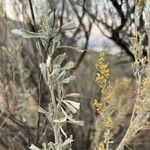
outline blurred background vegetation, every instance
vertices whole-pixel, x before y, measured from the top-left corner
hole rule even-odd
[[[71,90],[78,91],[81,95],[80,101],[81,105],[80,111],[76,114],[75,118],[82,119],[85,123],[83,127],[78,127],[74,125],[67,125],[66,128],[68,133],[73,135],[75,141],[73,144],[73,150],[94,150],[94,146],[101,140],[102,127],[101,126],[95,110],[92,105],[93,98],[95,97],[100,98],[100,92],[95,82],[95,78],[96,72],[95,65],[99,57],[99,53],[102,49],[107,52],[107,58],[111,71],[111,81],[116,82],[121,84],[122,82],[128,84],[127,88],[119,88],[119,98],[125,101],[131,101],[131,106],[134,96],[134,92],[135,87],[131,63],[135,59],[130,49],[131,45],[130,39],[134,34],[134,30],[135,26],[134,22],[135,2],[134,0],[1,0],[0,3],[0,150],[26,150],[32,143],[39,146],[44,142],[48,142],[53,139],[53,132],[51,128],[49,128],[47,120],[43,116],[39,118],[37,110],[39,105],[45,107],[47,106],[48,100],[48,95],[44,80],[39,86],[40,72],[38,64],[41,62],[41,57],[37,52],[34,40],[25,39],[17,37],[11,34],[12,29],[24,28],[33,32],[37,32],[42,28],[40,26],[45,14],[48,14],[54,11],[58,16],[59,27],[66,23],[75,19],[77,23],[77,29],[60,32],[62,36],[61,45],[67,45],[58,49],[58,53],[66,52],[69,56],[68,58],[75,61],[76,66],[73,72],[77,77],[77,81],[72,84],[67,90]],[[145,50],[144,55],[146,55],[146,49],[148,49],[150,12],[150,2],[148,1],[138,23],[138,30],[141,32],[146,34],[143,45]],[[146,134],[144,132],[137,137],[133,143],[132,148],[136,150],[149,150],[150,144],[150,132],[146,130]],[[123,136],[125,130],[128,126],[131,113],[130,110],[124,117],[122,121],[117,124],[115,131],[118,138],[114,143],[114,149]],[[76,47],[85,51],[82,53],[71,47]],[[115,97],[118,98],[117,92]]]

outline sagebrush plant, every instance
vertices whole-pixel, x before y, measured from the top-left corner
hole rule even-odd
[[[80,96],[79,93],[66,93],[64,87],[64,85],[68,84],[72,81],[76,79],[76,77],[72,75],[68,74],[68,71],[74,67],[74,65],[73,61],[66,62],[67,60],[67,55],[66,53],[62,54],[58,54],[57,56],[53,56],[56,50],[60,45],[60,40],[61,36],[60,32],[63,31],[72,29],[76,27],[76,22],[72,21],[60,27],[57,21],[57,17],[55,13],[51,13],[51,14],[44,17],[42,24],[41,29],[38,33],[34,33],[26,30],[24,29],[13,29],[12,33],[25,38],[36,38],[37,40],[36,44],[38,51],[39,55],[43,58],[41,63],[39,65],[42,74],[46,84],[49,90],[50,94],[49,102],[47,111],[43,107],[39,107],[38,111],[43,114],[45,115],[54,131],[54,142],[50,141],[49,143],[43,143],[43,148],[41,149],[48,150],[67,150],[71,149],[71,145],[73,141],[73,138],[71,134],[68,138],[68,136],[66,132],[63,128],[64,124],[68,123],[80,125],[84,125],[82,121],[77,121],[73,119],[73,115],[78,111],[80,107],[80,103],[77,102],[72,100],[72,98],[77,98]],[[29,149],[35,150],[39,150],[40,148],[32,144]]]
[[[147,56],[144,56],[143,40],[145,35],[141,33],[138,30],[138,23],[146,2],[145,0],[138,0],[136,4],[135,15],[135,36],[131,38],[131,45],[132,43],[131,50],[135,59],[132,65],[133,70],[135,78],[137,85],[136,96],[132,113],[130,121],[130,124],[123,138],[120,143],[117,147],[116,150],[121,150],[125,149],[125,146],[127,146],[132,143],[131,142],[141,130],[145,128],[149,124],[148,120],[150,116],[150,90],[149,92],[150,86],[150,71],[149,52],[147,52]],[[109,76],[111,72],[110,71],[108,65],[105,61],[105,55],[102,51],[102,53],[100,53],[100,58],[98,63],[96,66],[98,72],[96,76],[96,81],[100,87],[101,93],[101,100],[94,100],[93,104],[97,111],[100,115],[104,125],[106,127],[103,136],[104,134],[103,139],[101,143],[99,143],[99,150],[107,150],[111,149],[110,144],[111,143],[115,140],[111,131],[116,120],[113,117],[113,113],[117,111],[118,111],[118,107],[114,102],[111,97],[113,92],[113,84],[109,82]]]

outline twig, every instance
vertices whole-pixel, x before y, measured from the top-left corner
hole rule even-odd
[[[29,2],[31,13],[33,23],[34,27],[34,32],[37,32],[36,25],[35,17],[33,7],[31,0],[29,0]]]

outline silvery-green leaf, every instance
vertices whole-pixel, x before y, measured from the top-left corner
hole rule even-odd
[[[10,32],[13,34],[18,35],[16,36],[21,36],[25,38],[42,38],[46,39],[48,37],[46,36],[41,33],[36,33],[28,31],[24,29],[14,29]]]
[[[59,47],[60,46],[60,42],[57,40],[55,40],[55,45],[54,43],[55,49]]]
[[[62,54],[61,54],[56,57],[53,62],[54,65],[59,64],[61,64],[67,57],[66,53]]]
[[[36,47],[38,50],[40,56],[42,56],[42,52],[40,42],[38,40],[36,43]]]
[[[50,15],[45,17],[46,21],[46,25],[50,28],[51,28],[54,22],[54,12],[50,13]]]
[[[60,150],[60,146],[57,146],[55,150]]]
[[[62,30],[71,30],[77,27],[77,23],[75,21],[71,21],[67,23],[62,26]]]
[[[78,93],[71,93],[64,96],[67,97],[76,97],[76,98],[80,97],[80,94]]]
[[[64,108],[60,107],[62,111],[62,112],[67,119],[69,117],[67,113],[65,112]],[[72,114],[71,113],[71,115],[72,115]]]
[[[56,34],[54,38],[56,41],[60,41],[61,39],[61,34],[57,32],[59,32],[59,28],[55,31],[56,33]]]
[[[53,105],[54,104],[50,103],[48,105],[48,111],[49,113],[53,113]]]
[[[64,100],[69,103],[78,110],[79,110],[80,106],[80,103],[69,100]]]
[[[47,67],[51,66],[51,57],[49,55],[46,62],[47,66]]]
[[[58,76],[61,69],[60,66],[59,66],[55,67],[55,68],[50,75],[50,76],[54,77],[53,78]]]
[[[68,117],[64,117],[60,119],[54,119],[53,122],[57,123],[61,123],[66,122],[67,118]]]
[[[145,33],[143,33],[140,38],[140,43],[141,45],[144,40],[145,38]]]
[[[39,106],[38,112],[42,113],[46,116],[50,123],[52,122],[53,118],[53,113],[51,113],[47,111],[40,107]]]
[[[84,122],[82,121],[77,121],[71,118],[74,117],[72,115],[68,115],[65,111],[66,110],[63,110],[62,106],[61,109],[63,113],[67,118],[68,119],[70,120],[68,121],[67,122],[75,124],[82,126],[84,125]]]
[[[67,118],[70,120],[66,122],[68,122],[74,124],[76,124],[82,126],[84,125],[84,122],[82,121],[77,121],[71,118]]]
[[[76,64],[72,62],[74,61],[69,61],[63,68],[62,66],[62,70],[67,70],[72,69],[75,65]]]
[[[41,51],[41,49],[39,41],[37,41],[36,44],[36,48]]]
[[[65,71],[61,71],[55,81],[57,81],[61,78],[64,78],[66,74],[66,72]]]
[[[65,100],[62,101],[73,114],[75,114],[77,111],[76,107],[75,107],[70,103]]]
[[[42,63],[38,66],[40,66],[40,69],[42,73],[45,80],[47,80],[47,67],[45,63]]]
[[[43,47],[47,46],[46,40],[45,39],[41,39],[41,40]]]
[[[69,138],[65,141],[64,142],[62,145],[62,147],[63,147],[73,142],[74,140],[70,138]]]
[[[67,137],[67,135],[61,126],[60,125],[60,130],[65,137],[66,139]]]
[[[45,143],[42,144],[42,145],[44,149],[42,150],[47,150],[47,147]]]
[[[67,107],[71,112],[73,114],[74,114],[78,111],[69,103],[65,102],[62,103],[65,103]]]
[[[51,57],[54,53],[54,52],[57,48],[58,47],[60,46],[60,42],[56,40],[53,40],[50,45],[48,50]]]
[[[44,109],[40,107],[39,106],[38,112],[43,113],[43,114],[48,115],[50,113],[48,112]]]
[[[48,147],[49,149],[47,150],[56,150],[57,144],[50,142],[49,144],[48,142]]]
[[[29,148],[29,149],[34,150],[42,150],[40,149],[34,145],[32,143],[30,147]]]
[[[70,83],[70,82],[75,80],[77,78],[75,76],[71,75],[70,77],[66,78],[61,81],[61,84],[66,84]]]

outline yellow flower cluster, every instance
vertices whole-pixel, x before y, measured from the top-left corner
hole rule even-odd
[[[138,80],[139,86],[139,93],[137,93],[139,98],[138,97],[138,102],[136,102],[136,113],[139,113],[145,109],[145,100],[144,100],[147,89],[149,89],[150,87],[150,80],[148,76],[148,59],[145,55],[145,57],[143,57],[143,49],[142,44],[144,37],[144,35],[142,35],[138,32],[137,31],[135,35],[132,39],[132,46],[133,52],[135,59],[134,63],[133,64],[133,68],[135,75],[137,82]]]
[[[147,100],[145,99],[146,95],[148,95],[150,87],[150,77],[146,77],[142,80],[142,84],[139,91],[139,100],[137,104],[136,105],[136,113],[139,113],[149,109],[149,104],[150,104],[149,100]]]
[[[95,100],[94,98],[93,105],[98,113],[101,115],[102,122],[106,128],[105,132],[104,133],[104,140],[99,145],[99,150],[104,150],[108,149],[106,148],[107,146],[105,145],[109,145],[109,140],[112,136],[110,132],[111,127],[112,129],[113,124],[113,120],[112,115],[111,117],[113,107],[112,106],[110,99],[111,99],[111,95],[113,87],[109,81],[108,81],[110,74],[110,70],[108,64],[104,61],[106,61],[106,57],[104,52],[101,52],[99,58],[98,64],[96,64],[96,66],[98,73],[97,73],[95,81],[97,82],[100,87],[101,93],[101,99],[99,102],[96,98]]]
[[[139,14],[140,12],[140,15],[143,11],[145,6],[146,0],[137,0],[137,10]]]
[[[105,55],[102,51],[102,53],[100,53],[100,56],[98,64],[96,64],[96,69],[97,67],[98,72],[96,76],[96,81],[104,83],[102,82],[105,82],[107,80],[110,74],[110,70],[109,69],[108,64],[105,63]]]
[[[105,104],[101,102],[97,102],[99,101],[95,99],[93,103],[93,105],[96,109],[96,111],[100,113],[105,112],[106,112],[106,108],[107,109]]]
[[[141,34],[138,32],[137,31],[135,36],[131,38],[132,48],[134,56],[136,57],[140,55],[141,57],[142,43],[142,39],[143,41]]]
[[[101,52],[100,55],[98,64],[96,64],[96,69],[97,67],[98,72],[96,76],[96,81],[100,87],[101,89],[101,99],[103,100],[99,101],[95,99],[93,103],[93,106],[96,108],[97,112],[101,114],[102,117],[103,115],[103,120],[106,126],[109,127],[112,125],[112,117],[109,115],[111,110],[110,107],[110,98],[112,90],[112,86],[108,80],[110,73],[109,67],[108,66],[105,62],[105,56],[104,52]]]
[[[106,150],[105,145],[102,141],[99,145],[99,149],[97,150]]]
[[[113,122],[112,118],[109,114],[109,110],[107,105],[103,102],[97,102],[99,101],[95,99],[93,103],[93,106],[97,109],[95,110],[103,116],[103,119],[104,123],[107,127],[111,127]]]
[[[111,84],[112,83],[107,82],[107,85],[103,88],[102,88],[101,92],[103,99],[109,103],[110,99],[111,101],[113,87]]]
[[[133,54],[135,58],[135,60],[132,65],[135,76],[137,81],[140,82],[140,81],[143,77],[144,75],[145,77],[145,68],[147,67],[145,67],[147,63],[148,60],[146,56],[144,58],[143,55],[143,48],[142,44],[144,37],[144,35],[142,35],[138,32],[137,31],[134,37],[132,37],[131,43],[132,41],[132,46]]]
[[[132,130],[133,132],[137,132],[140,128],[141,127],[138,123],[134,123],[133,127],[132,125]]]
[[[110,126],[111,128],[113,121],[111,116],[107,116],[106,119],[106,124],[109,128]]]
[[[101,52],[99,58],[98,64],[96,64],[96,66],[98,73],[97,73],[95,81],[97,82],[101,89],[101,97],[106,101],[108,101],[110,98],[111,93],[112,89],[112,85],[111,85],[109,81],[108,83],[108,79],[110,75],[110,70],[108,66],[108,64],[106,64],[105,60],[106,58],[104,57],[106,57],[104,52]]]
[[[146,89],[143,87],[145,86],[141,86],[140,89],[139,95],[140,99],[143,99],[145,96]]]

